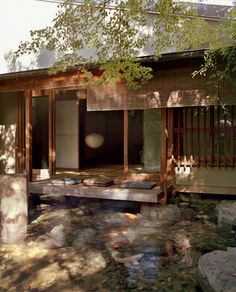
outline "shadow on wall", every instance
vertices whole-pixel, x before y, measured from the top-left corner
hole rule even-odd
[[[17,125],[14,124],[10,125],[0,125],[0,173],[7,173],[5,174],[15,173],[15,142],[16,130],[16,126]]]

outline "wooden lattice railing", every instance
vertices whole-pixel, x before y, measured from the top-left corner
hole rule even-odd
[[[178,108],[174,110],[174,157],[176,166],[199,166],[236,167],[236,106],[229,106],[225,107],[217,106],[211,106],[209,107],[194,107]]]

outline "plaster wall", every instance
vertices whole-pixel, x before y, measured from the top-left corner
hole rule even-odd
[[[145,110],[144,111],[144,127],[143,131],[144,139],[143,158],[144,166],[145,170],[150,171],[159,171],[160,169],[160,129],[161,117],[161,113],[160,109],[147,109]]]
[[[15,158],[16,136],[17,110],[17,98],[16,94],[12,93],[5,93],[0,95],[0,173],[2,174],[15,173]]]
[[[76,100],[65,100],[56,102],[56,168],[78,168],[78,125],[78,108]]]
[[[184,168],[185,167],[175,168],[176,178],[176,186],[185,186],[197,190],[197,188],[207,187],[212,188],[210,187],[218,188],[218,193],[223,193],[223,188],[236,188],[236,168],[226,168],[222,167],[218,168],[216,167],[210,168],[212,167],[202,168],[204,167],[196,168],[192,168],[188,167]],[[235,193],[236,195],[236,190]]]

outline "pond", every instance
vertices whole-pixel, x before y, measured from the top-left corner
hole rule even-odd
[[[194,195],[190,201],[188,197],[183,196],[165,208],[155,206],[151,212],[150,206],[142,206],[136,203],[118,201],[66,198],[57,199],[52,196],[45,196],[40,207],[31,210],[26,243],[19,245],[2,246],[0,250],[0,291],[94,291],[106,292],[111,291],[202,291],[198,281],[197,272],[197,263],[202,254],[218,249],[224,250],[229,246],[236,246],[234,235],[230,230],[221,230],[217,227],[216,206],[220,201],[213,199],[204,199]],[[56,227],[61,233],[58,239],[63,241],[60,247],[53,245],[51,230]],[[158,212],[161,208],[161,216]]]

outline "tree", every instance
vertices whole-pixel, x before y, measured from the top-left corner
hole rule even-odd
[[[206,76],[206,74],[210,75],[210,78],[214,80],[215,85],[216,89],[216,97],[220,100],[219,92],[225,82],[230,86],[236,89],[235,75],[236,69],[236,8],[235,6],[230,12],[227,19],[221,23],[221,24],[218,28],[218,33],[217,37],[215,41],[212,45],[209,50],[206,51],[204,57],[204,61],[199,70],[193,72],[193,76],[198,74]]]
[[[212,47],[219,41],[220,27],[213,27],[208,25],[205,19],[198,17],[197,12],[193,5],[170,0],[161,0],[157,1],[149,0],[88,0],[80,1],[66,0],[59,5],[58,12],[53,20],[52,25],[40,30],[31,31],[31,40],[20,44],[16,56],[28,53],[37,52],[42,46],[50,50],[55,50],[60,57],[49,71],[52,73],[76,66],[90,77],[90,73],[86,69],[88,64],[98,66],[102,72],[98,82],[103,82],[110,79],[123,78],[127,84],[136,87],[144,83],[152,77],[151,73],[152,69],[141,64],[138,57],[148,45],[152,47],[154,55],[158,58],[165,51],[171,48],[182,50],[193,48],[199,48],[205,45]],[[86,56],[88,52],[92,54]]]

